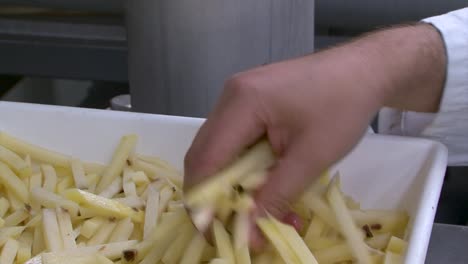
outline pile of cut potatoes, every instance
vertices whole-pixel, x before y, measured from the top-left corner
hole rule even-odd
[[[257,219],[257,224],[269,242],[261,253],[251,253],[248,246],[249,232],[249,212],[255,205],[251,193],[266,180],[267,170],[276,160],[267,141],[262,141],[247,150],[234,162],[209,180],[193,188],[189,193],[182,194],[182,174],[166,162],[158,158],[136,153],[137,135],[123,136],[108,164],[104,165],[87,161],[42,148],[14,137],[4,132],[0,132],[0,263],[55,264],[162,263],[166,264],[179,263],[185,264],[206,263],[220,264],[277,263],[380,263],[387,264],[402,263],[407,246],[404,238],[409,217],[405,212],[384,210],[362,210],[357,202],[341,192],[339,176],[330,179],[326,173],[291,208],[301,219],[303,228],[298,230],[277,220],[265,211],[265,217]],[[212,243],[208,243],[193,225],[201,229],[211,229]]]

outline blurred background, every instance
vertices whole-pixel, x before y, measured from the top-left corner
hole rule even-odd
[[[128,1],[124,0],[0,0],[0,95],[3,100],[98,108],[109,108],[111,98],[123,94],[131,94],[132,98],[120,98],[119,104],[132,103],[134,111],[195,116],[205,116],[218,96],[223,80],[235,72],[268,62],[304,54],[330,46],[367,31],[393,24],[413,21],[463,7],[463,1],[449,0],[444,1],[430,0],[385,0],[381,1],[361,0],[297,0],[292,3],[282,0],[259,0],[254,4],[249,1],[241,0],[232,3],[226,0],[159,1],[149,0]]]
[[[331,46],[368,31],[394,24],[417,21],[425,17],[440,14],[466,6],[466,1],[448,0],[352,0],[298,0],[294,1],[276,0],[177,0],[0,0],[0,100],[106,109],[129,110],[142,112],[203,117],[208,113],[222,88],[223,81],[233,73],[259,65],[312,52]],[[465,168],[451,168],[446,179],[437,218],[439,222],[462,224],[467,223],[468,187],[467,177],[457,176],[466,174]]]

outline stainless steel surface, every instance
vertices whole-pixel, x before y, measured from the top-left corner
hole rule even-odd
[[[129,48],[129,77],[134,111],[194,116],[205,116],[219,95],[226,78],[237,72],[269,62],[296,56],[313,51],[314,25],[314,0],[285,1],[281,0],[258,0],[254,1],[242,0],[163,0],[159,1],[149,0],[128,0],[127,21]]]
[[[124,7],[124,0],[0,0],[0,5],[7,5],[39,7],[44,8],[56,8],[74,10],[96,11],[115,12],[122,12]]]
[[[33,76],[112,81],[127,82],[127,52],[126,31],[122,21],[118,19],[86,18],[86,22],[76,18],[70,19],[61,19],[57,17],[47,18],[8,18],[2,17],[0,21],[0,57],[2,61],[0,65],[0,74],[9,74]]]
[[[426,259],[426,264],[464,264],[468,263],[468,226],[459,226],[443,224],[435,224],[433,229]]]
[[[345,0],[316,0],[316,22],[318,28],[333,28],[346,31],[351,30],[366,31],[380,25],[385,25],[405,22],[410,21],[416,21],[425,17],[431,16],[466,7],[468,1],[452,0],[413,0],[409,1],[405,0],[383,0],[379,1],[371,0],[355,0],[351,1]]]

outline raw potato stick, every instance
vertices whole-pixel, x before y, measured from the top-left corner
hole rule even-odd
[[[13,264],[16,257],[17,252],[19,247],[19,243],[15,240],[13,239],[9,239],[4,246],[1,252],[0,257],[0,263],[3,264]]]
[[[15,226],[26,220],[29,216],[28,210],[27,212],[26,209],[21,209],[19,210],[14,212],[4,219],[5,223],[3,224],[6,226]]]
[[[68,212],[61,208],[57,208],[56,210],[57,218],[64,249],[69,249],[76,248],[76,244],[72,225],[70,216]]]
[[[254,171],[266,169],[270,167],[274,163],[275,157],[268,141],[263,141],[258,143],[249,150],[234,163],[218,173],[205,182],[194,187],[186,194],[185,199],[186,204],[190,207],[194,207],[203,206],[215,200],[215,198],[219,195],[220,191],[223,192],[221,186],[234,184],[243,178],[247,174]]]
[[[297,257],[293,252],[289,245],[284,240],[270,219],[264,218],[257,219],[257,224],[260,229],[265,236],[271,243],[286,264],[294,264],[301,263]]]
[[[149,186],[148,192],[148,196],[146,204],[145,218],[144,227],[144,234],[142,238],[147,239],[157,225],[159,217],[159,206],[160,196],[158,191],[156,190],[151,186]]]
[[[18,155],[12,151],[0,145],[0,161],[1,161],[5,163],[16,173],[22,178],[27,177],[31,174],[31,168],[26,161],[25,161]]]
[[[206,241],[204,237],[199,233],[196,233],[194,237],[192,239],[185,251],[183,256],[180,262],[180,264],[196,264],[200,263],[203,251],[206,246]]]
[[[87,243],[87,246],[97,245],[106,243],[110,237],[114,229],[117,224],[114,219],[114,221],[108,221],[104,224],[101,227],[95,234],[95,235],[90,238]]]
[[[180,258],[181,258],[181,252],[183,252],[189,242],[195,231],[191,223],[187,222],[181,227],[180,232],[177,236],[176,240],[174,241],[166,251],[163,257],[162,258],[162,262],[166,264],[177,263],[178,263]]]
[[[110,238],[109,237],[109,242],[116,242],[127,241],[132,233],[134,228],[134,225],[130,218],[125,218],[121,220],[120,220],[114,230]]]
[[[362,264],[371,264],[372,262],[371,258],[366,245],[363,239],[363,235],[358,230],[350,213],[347,207],[344,199],[338,187],[339,176],[335,176],[329,186],[327,193],[327,198],[333,211],[334,212],[339,226],[341,234],[345,237],[354,257]]]
[[[304,242],[296,231],[292,226],[287,225],[280,222],[270,215],[269,217],[271,221],[278,231],[289,245],[293,250],[293,251],[298,258],[300,263],[307,264],[318,264],[317,261]]]
[[[42,210],[42,223],[43,221],[42,229],[44,233],[44,238],[47,250],[51,252],[57,252],[63,250],[63,243],[60,232],[56,215],[55,210],[46,208]]]
[[[131,217],[133,221],[138,222],[142,222],[144,215],[140,212],[136,212],[129,207],[114,200],[102,197],[82,190],[76,189],[70,189],[65,192],[64,195],[67,199],[71,200],[89,209],[97,215],[108,217],[115,217],[120,218]]]
[[[0,184],[13,193],[21,202],[26,203],[28,202],[29,195],[28,190],[26,186],[20,178],[4,163],[0,161]]]
[[[44,181],[43,188],[49,191],[54,193],[56,189],[57,181],[57,175],[55,170],[52,166],[48,165],[41,165],[41,169],[42,173],[44,176]]]
[[[95,190],[99,193],[109,184],[122,173],[122,171],[128,159],[130,154],[133,150],[136,144],[137,140],[137,135],[127,135],[122,138],[120,143],[117,149],[114,153],[112,160],[108,166],[105,169],[102,174],[99,182]]]
[[[61,207],[68,210],[69,212],[72,216],[76,216],[78,214],[79,208],[78,204],[72,201],[66,199],[60,196],[46,190],[42,188],[36,188],[31,191],[33,192],[32,193],[33,201],[47,208],[54,208]]]
[[[39,225],[34,229],[33,237],[32,254],[32,255],[36,255],[45,250],[45,244],[44,235],[42,229],[42,225],[43,224]]]
[[[99,196],[106,198],[111,198],[115,195],[119,193],[122,189],[122,178],[118,177],[116,178],[115,178],[113,182],[109,185],[100,193],[99,192]]]
[[[0,197],[0,217],[4,217],[10,206],[9,202],[6,198],[2,197]]]
[[[29,154],[31,158],[38,161],[55,166],[64,167],[68,167],[70,158],[68,156],[52,151],[46,149],[26,142],[13,137],[9,135],[4,132],[0,132],[0,144],[9,149],[14,151],[19,154],[24,156]]]
[[[72,172],[76,188],[81,189],[88,189],[89,185],[88,181],[85,175],[85,171],[82,162],[78,159],[74,158],[72,159],[71,160],[70,165]]]
[[[134,247],[137,243],[134,239],[129,241],[121,242],[104,244],[92,246],[79,247],[74,249],[65,250],[60,252],[48,253],[43,253],[42,255],[69,256],[81,256],[97,254],[98,253],[103,256],[112,260],[115,260],[121,257],[122,252],[130,248]],[[35,264],[40,263],[41,255],[38,255],[38,256],[31,259],[25,264]]]
[[[215,244],[218,251],[218,256],[226,260],[228,264],[235,264],[235,257],[233,248],[232,243],[231,243],[229,234],[227,232],[220,221],[215,219],[213,223],[213,231]]]
[[[17,263],[21,263],[21,264],[25,262],[29,259],[31,258],[32,249],[33,237],[33,233],[31,232],[24,232],[21,236],[18,241],[19,242],[19,246],[17,254]]]

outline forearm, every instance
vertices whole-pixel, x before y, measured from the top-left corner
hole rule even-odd
[[[380,31],[369,35],[356,41],[352,45],[366,57],[369,64],[370,73],[380,83],[380,87],[375,87],[381,91],[384,106],[419,112],[437,112],[444,85],[446,69],[446,59],[445,50],[442,38],[436,29],[430,25],[424,24],[419,24],[412,26],[403,26]]]

